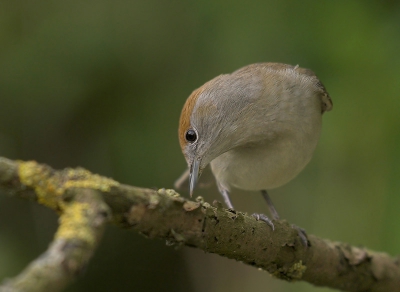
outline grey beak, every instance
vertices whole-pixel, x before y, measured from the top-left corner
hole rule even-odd
[[[195,158],[192,163],[191,167],[190,168],[190,176],[189,180],[190,186],[190,195],[192,198],[193,191],[197,183],[198,179],[200,175],[200,169],[199,171],[200,164],[200,160],[199,160]]]

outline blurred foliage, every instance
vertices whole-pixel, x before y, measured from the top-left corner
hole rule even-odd
[[[315,71],[329,91],[335,108],[324,116],[324,127],[319,146],[311,163],[293,182],[270,193],[281,215],[316,235],[388,252],[393,255],[399,252],[400,166],[400,5],[398,1],[265,1],[156,1],[106,1],[11,1],[2,0],[0,4],[0,155],[14,159],[33,159],[58,168],[81,166],[125,183],[149,187],[169,187],[186,167],[177,142],[177,124],[182,105],[190,92],[218,74],[227,73],[250,63],[269,61],[297,64]],[[71,287],[68,291],[262,291],[332,291],[302,283],[290,284],[273,279],[265,273],[232,261],[187,248],[176,250],[159,241],[151,241],[133,233],[110,227],[93,261],[82,278]],[[45,208],[0,195],[0,278],[13,277],[31,260],[46,248],[56,227],[56,215]],[[232,194],[235,205],[240,211],[265,212],[267,208],[260,195],[237,191]],[[214,186],[207,190],[197,190],[197,195],[204,195],[208,201],[221,198]]]

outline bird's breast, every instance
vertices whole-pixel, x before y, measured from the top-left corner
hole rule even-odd
[[[276,188],[285,184],[294,178],[305,166],[310,160],[315,149],[318,140],[319,132],[318,130],[313,137],[309,137],[307,142],[302,141],[302,137],[297,138],[295,137],[288,139],[235,148],[219,156],[211,162],[211,169],[218,183],[223,187],[229,190],[233,187],[246,190],[266,190]]]

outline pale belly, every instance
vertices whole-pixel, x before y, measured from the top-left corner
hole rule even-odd
[[[285,184],[297,176],[310,160],[314,151],[318,139],[307,145],[309,146],[303,148],[298,145],[293,145],[289,143],[281,143],[273,146],[269,145],[264,145],[256,147],[243,147],[226,152],[212,161],[211,166],[212,171],[220,187],[229,190],[233,187],[245,190],[266,190],[276,188]]]

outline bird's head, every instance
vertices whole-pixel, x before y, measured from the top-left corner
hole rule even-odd
[[[193,92],[186,101],[181,113],[179,125],[179,140],[181,148],[188,165],[190,173],[189,179],[190,197],[204,168],[216,157],[216,149],[214,149],[215,133],[218,130],[210,124],[217,113],[212,101],[210,99],[207,104],[202,100],[210,89],[206,90],[207,83]]]
[[[226,75],[221,75],[213,79],[194,91],[188,98],[182,110],[179,126],[179,139],[181,148],[190,169],[190,194],[192,194],[198,180],[204,168],[215,158],[239,145],[243,139],[249,137],[246,133],[245,120],[251,116],[251,108],[252,102],[248,97],[249,87],[249,82],[241,78],[237,78],[231,74]]]

